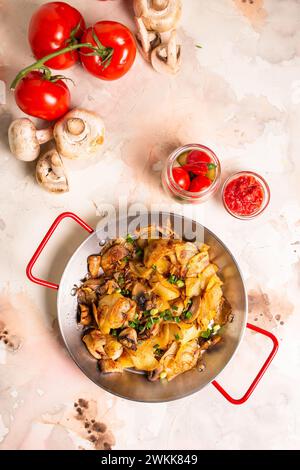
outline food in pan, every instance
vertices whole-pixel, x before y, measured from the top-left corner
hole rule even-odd
[[[201,358],[204,352],[218,344],[221,339],[220,330],[231,318],[231,308],[222,291],[222,282],[217,273],[219,268],[210,260],[208,245],[191,243],[176,239],[172,235],[168,238],[134,237],[129,235],[124,239],[118,239],[107,243],[99,253],[88,257],[88,274],[81,286],[76,288],[78,304],[78,321],[84,328],[83,341],[91,355],[98,360],[100,371],[105,373],[122,372],[127,367],[146,372],[150,380],[166,379],[170,381],[180,374],[198,366],[202,367]]]

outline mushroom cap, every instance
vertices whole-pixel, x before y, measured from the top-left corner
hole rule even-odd
[[[27,162],[35,160],[38,156],[40,151],[40,144],[36,134],[36,127],[30,119],[26,118],[20,118],[12,122],[9,128],[8,133],[8,137],[10,149],[13,155],[18,159],[22,161],[27,161]]]
[[[67,177],[65,171],[62,160],[56,149],[53,149],[40,156],[37,163],[36,170],[36,179],[39,184],[45,189],[50,192],[58,193],[69,192],[69,187]]]
[[[104,124],[102,118],[92,111],[81,109],[74,109],[69,112],[55,124],[53,132],[59,154],[63,157],[73,159],[77,159],[87,157],[91,154],[97,152],[102,146],[104,139]]]
[[[182,8],[181,4],[181,0],[167,0],[158,2],[157,0],[134,0],[133,4],[136,17],[141,17],[147,29],[159,32],[164,32],[169,31],[176,28],[178,22],[181,16],[181,12]],[[161,4],[160,8],[157,4]]]

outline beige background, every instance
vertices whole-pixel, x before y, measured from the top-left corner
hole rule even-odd
[[[34,182],[34,164],[19,163],[8,152],[6,133],[12,118],[23,115],[15,106],[11,93],[7,97],[7,104],[0,107],[0,238],[1,242],[0,299],[0,445],[2,449],[106,448],[112,445],[117,449],[139,448],[204,449],[300,448],[299,400],[299,271],[300,221],[299,202],[300,36],[300,0],[271,0],[248,2],[225,0],[184,0],[183,17],[179,34],[183,49],[182,71],[175,78],[156,74],[139,56],[130,72],[121,81],[106,83],[85,74],[79,66],[67,72],[78,84],[72,90],[73,104],[96,110],[103,116],[108,131],[102,155],[83,162],[67,162],[71,186],[70,193],[57,197],[42,191]],[[113,397],[92,384],[70,360],[60,341],[56,321],[56,294],[29,283],[25,276],[25,266],[44,233],[56,216],[66,210],[72,210],[95,226],[99,218],[103,201],[117,204],[120,195],[129,202],[157,203],[162,208],[169,208],[174,203],[162,193],[159,184],[161,163],[171,148],[193,141],[203,143],[215,150],[222,162],[224,178],[233,171],[246,169],[255,170],[265,176],[271,186],[272,198],[268,211],[252,222],[241,222],[230,217],[222,207],[219,195],[202,206],[187,209],[188,213],[214,231],[232,249],[242,268],[248,285],[251,321],[274,332],[280,340],[280,350],[270,369],[247,404],[237,408],[231,405],[211,386],[191,397],[174,403],[157,405],[137,404]],[[32,61],[26,38],[26,28],[32,12],[42,0],[0,0],[0,78],[9,83],[17,71]],[[219,379],[235,397],[243,392],[269,351],[270,343],[257,335],[248,333],[235,360]],[[59,279],[66,261],[86,234],[71,222],[65,222],[47,249],[38,266],[38,273],[54,281]],[[71,0],[72,4],[80,9],[89,24],[101,19],[116,19],[134,28],[130,1]],[[183,207],[175,204],[173,210],[181,214]]]

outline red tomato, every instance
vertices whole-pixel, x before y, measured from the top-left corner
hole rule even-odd
[[[190,182],[190,178],[188,173],[180,167],[174,167],[172,171],[173,177],[175,181],[181,188],[185,190],[189,190]]]
[[[189,188],[189,191],[194,192],[198,192],[210,186],[211,185],[211,181],[208,177],[201,175],[200,175],[195,178],[192,181]]]
[[[102,52],[93,56],[83,55],[92,52],[87,48],[82,48],[81,60],[84,67],[90,73],[98,78],[106,80],[115,80],[126,74],[131,67],[135,59],[136,53],[136,46],[134,37],[127,27],[117,22],[111,21],[100,21],[93,26],[87,29],[82,38],[82,42],[91,43],[95,46],[104,46]],[[98,45],[95,36],[100,42]]]
[[[206,163],[196,163],[192,164],[187,164],[182,166],[182,167],[185,171],[190,172],[196,175],[206,175],[207,171],[208,173],[208,168]]]
[[[199,150],[193,150],[188,154],[187,158],[187,162],[188,164],[199,163],[211,163],[211,159],[208,154],[203,151]]]
[[[66,3],[62,2],[51,2],[43,5],[34,13],[29,24],[28,37],[33,54],[38,59],[63,48],[74,42],[82,36],[85,29],[85,23],[79,11]],[[79,57],[77,50],[61,55],[46,62],[45,65],[54,69],[65,69],[70,67],[78,61]]]
[[[70,93],[66,84],[61,80],[54,82],[46,80],[41,72],[34,71],[31,72],[17,84],[15,91],[15,100],[20,109],[27,114],[42,119],[50,121],[57,119],[66,113],[70,107]]]

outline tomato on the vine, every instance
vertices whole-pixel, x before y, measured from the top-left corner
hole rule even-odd
[[[187,172],[183,169],[180,167],[174,167],[172,171],[173,177],[175,181],[181,188],[185,190],[189,190],[190,182],[190,178],[188,172]]]
[[[29,24],[28,35],[29,42],[33,53],[36,59],[40,59],[47,55],[62,49],[77,42],[81,37],[85,29],[85,23],[83,18],[78,10],[64,2],[50,2],[39,7],[33,15]],[[70,67],[76,63],[79,59],[79,55],[77,51],[71,51],[56,57],[47,61],[45,65],[54,69],[65,69]]]
[[[81,39],[82,43],[90,43],[94,46],[98,47],[99,51],[97,54],[93,54],[90,49],[84,47],[80,49],[81,55],[81,62],[86,70],[98,78],[106,80],[115,80],[126,74],[133,64],[136,54],[136,45],[134,37],[127,27],[115,21],[100,21],[93,26],[87,29]]]
[[[57,119],[66,114],[70,107],[70,93],[66,84],[60,79],[56,80],[53,76],[53,81],[46,79],[44,74],[38,71],[32,71],[17,83],[15,90],[15,100],[20,109],[27,114],[42,119],[50,121]]]

